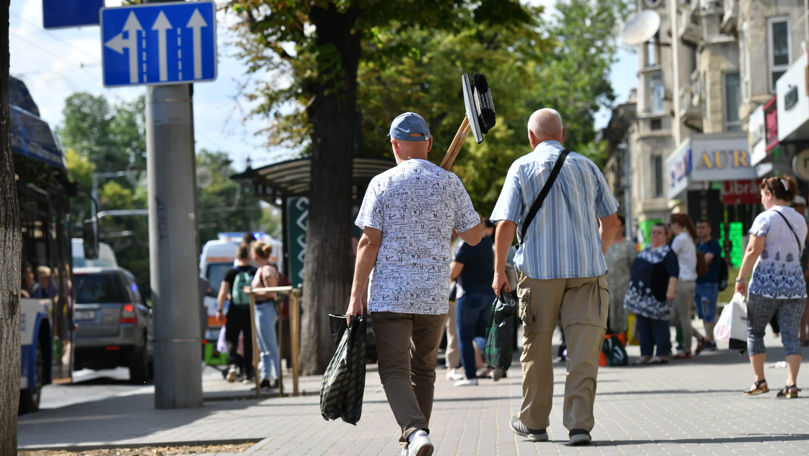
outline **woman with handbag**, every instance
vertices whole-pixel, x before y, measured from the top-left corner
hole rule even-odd
[[[632,266],[629,285],[624,302],[626,309],[636,314],[637,332],[641,350],[641,357],[633,364],[663,364],[668,363],[671,348],[669,322],[679,274],[678,260],[671,247],[667,244],[668,234],[665,224],[659,223],[652,226],[650,238],[651,242],[637,257]],[[652,356],[656,345],[657,347],[656,356]]]
[[[805,282],[800,260],[803,244],[801,240],[807,237],[807,226],[802,215],[788,205],[797,192],[797,184],[793,176],[783,175],[763,180],[761,186],[761,201],[765,210],[756,217],[749,232],[750,236],[736,281],[735,291],[747,296],[748,337],[747,342],[749,357],[755,378],[752,386],[745,391],[745,395],[757,395],[770,391],[764,376],[764,365],[766,358],[766,349],[763,342],[765,327],[775,314],[779,325],[787,363],[787,373],[786,386],[778,392],[777,397],[788,398],[798,398],[796,379],[801,364],[800,345],[798,339],[798,329],[807,295]],[[748,289],[746,280],[752,269],[752,278]]]

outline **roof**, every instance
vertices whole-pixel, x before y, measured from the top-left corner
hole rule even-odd
[[[311,187],[311,158],[307,157],[285,161],[268,165],[255,169],[249,168],[243,172],[231,176],[232,179],[243,184],[249,184],[253,186],[254,193],[257,197],[265,199],[271,202],[278,197],[307,196]],[[353,157],[352,185],[354,196],[361,198],[365,188],[373,177],[395,166],[395,161],[389,158]]]

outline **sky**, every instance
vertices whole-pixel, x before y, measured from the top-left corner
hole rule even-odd
[[[104,96],[113,104],[126,100],[131,100],[145,93],[145,87],[105,88],[102,83],[101,46],[99,26],[45,30],[42,26],[42,0],[10,0],[10,73],[25,82],[40,110],[41,117],[54,128],[63,122],[64,100],[73,93],[82,91]],[[194,89],[194,109],[195,137],[197,149],[203,148],[228,152],[236,170],[242,170],[248,157],[252,160],[253,167],[278,161],[278,154],[271,153],[263,144],[263,139],[254,134],[265,125],[266,119],[244,117],[251,106],[239,94],[241,85],[245,83],[244,64],[235,57],[234,34],[226,26],[231,17],[220,12],[217,16],[218,77],[215,81],[196,83]],[[629,47],[622,47],[611,70],[611,78],[619,103],[627,100],[630,90],[636,86],[636,58]],[[603,109],[596,117],[596,128],[602,128],[608,123],[610,112]],[[120,6],[121,0],[106,0],[106,6]],[[552,5],[556,0],[531,0],[537,3]]]

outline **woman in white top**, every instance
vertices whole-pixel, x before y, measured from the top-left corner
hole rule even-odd
[[[798,328],[807,295],[805,281],[800,261],[803,245],[802,240],[807,238],[807,226],[802,215],[788,205],[798,190],[794,177],[784,175],[765,179],[761,185],[761,201],[765,210],[756,217],[749,232],[750,236],[736,281],[735,291],[747,296],[747,345],[750,361],[754,374],[754,384],[745,391],[745,395],[757,395],[770,391],[764,376],[764,365],[766,358],[766,351],[763,341],[765,327],[775,314],[778,320],[787,364],[786,386],[776,396],[783,398],[798,398],[796,380],[801,362],[800,345],[798,341]],[[753,275],[748,289],[745,282],[752,269]]]
[[[696,287],[697,271],[697,255],[695,241],[696,231],[690,217],[686,214],[679,213],[670,215],[670,228],[674,237],[670,246],[678,258],[679,273],[674,302],[670,321],[676,326],[680,328],[682,333],[682,349],[677,352],[674,359],[684,359],[692,357],[692,337],[697,337],[698,343],[695,354],[699,354],[706,346],[705,338],[694,329],[691,323],[691,314],[692,298]]]

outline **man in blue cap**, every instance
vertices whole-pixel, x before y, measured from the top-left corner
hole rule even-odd
[[[376,337],[379,373],[388,401],[401,430],[402,455],[429,456],[433,451],[428,425],[433,401],[436,360],[448,309],[447,292],[450,279],[450,241],[453,230],[457,231],[462,239],[473,246],[481,240],[483,229],[469,197],[458,177],[428,161],[428,153],[433,145],[427,122],[417,113],[406,112],[393,119],[389,134],[397,166],[377,176],[370,182],[355,223],[364,232],[358,244],[354,276],[347,316],[363,314],[363,295],[370,280],[368,304]]]

